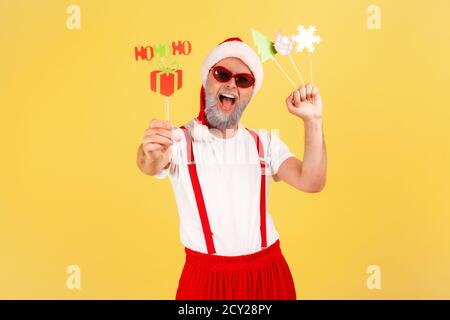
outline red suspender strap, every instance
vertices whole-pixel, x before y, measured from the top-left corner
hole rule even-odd
[[[193,189],[199,213],[203,231],[206,243],[208,254],[216,254],[211,231],[204,200],[202,192],[197,173],[194,155],[191,137],[186,128],[183,125],[181,128],[183,131],[186,138],[187,152],[188,168]]]
[[[261,244],[262,248],[267,248],[266,222],[266,179],[265,174],[266,176],[266,171],[265,166],[266,168],[264,153],[264,149],[261,141],[257,133],[252,130],[247,128],[247,129],[254,139],[257,147],[260,162],[261,172],[261,177],[260,200],[260,224],[261,240]]]

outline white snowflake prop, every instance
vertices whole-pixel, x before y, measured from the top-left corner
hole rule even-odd
[[[307,29],[303,26],[299,25],[297,29],[298,33],[297,35],[293,36],[294,39],[297,44],[296,48],[297,52],[302,52],[306,48],[308,52],[313,53],[315,49],[314,44],[318,44],[321,40],[320,36],[316,35],[315,34],[316,30],[316,26],[311,26]]]

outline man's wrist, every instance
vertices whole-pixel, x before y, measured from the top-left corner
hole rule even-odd
[[[312,127],[310,128],[322,127],[323,122],[322,119],[323,118],[313,118],[309,119],[304,119],[304,123],[305,127]]]

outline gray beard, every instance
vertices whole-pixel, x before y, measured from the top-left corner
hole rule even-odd
[[[218,129],[222,130],[229,129],[235,126],[239,121],[241,117],[243,112],[250,101],[251,97],[248,100],[244,101],[239,100],[236,104],[234,109],[231,114],[228,115],[220,110],[217,105],[217,101],[215,96],[211,94],[208,89],[208,85],[206,82],[205,93],[205,115],[206,119],[211,126]],[[219,91],[223,93],[227,93],[227,90],[220,89]],[[236,94],[228,89],[228,93]]]

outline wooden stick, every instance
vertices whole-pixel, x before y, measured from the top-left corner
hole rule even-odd
[[[310,51],[309,53],[309,59],[310,69],[310,73],[311,85],[313,82],[313,76],[312,61],[312,55]]]
[[[166,96],[166,117],[168,122],[170,122],[169,107],[169,98],[170,97]]]
[[[296,87],[296,86],[292,79],[291,79],[279,63],[275,58],[273,60],[285,76],[290,82],[293,86],[295,89]]]
[[[304,81],[297,67],[297,66],[292,58],[290,54],[288,56],[291,63],[294,67],[295,70],[303,85],[305,85]]]

